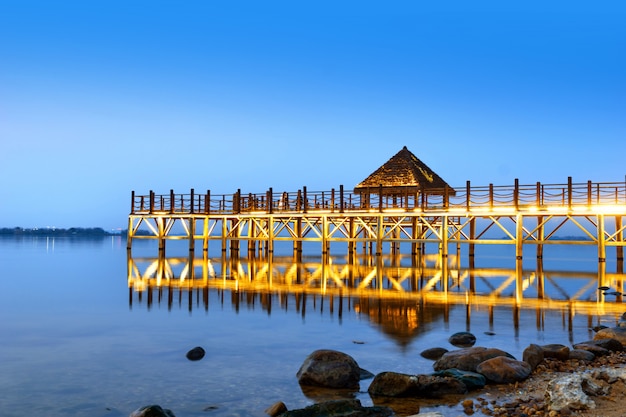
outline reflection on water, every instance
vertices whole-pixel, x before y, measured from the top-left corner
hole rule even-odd
[[[164,257],[134,257],[128,253],[129,305],[152,308],[155,303],[168,308],[209,309],[210,292],[216,292],[222,306],[229,304],[236,312],[243,308],[258,308],[270,315],[276,309],[305,316],[312,313],[327,313],[341,320],[345,312],[366,317],[381,333],[403,347],[429,328],[428,324],[442,320],[449,324],[450,309],[460,307],[465,310],[465,328],[470,329],[473,311],[486,311],[489,327],[493,327],[495,307],[506,306],[511,309],[511,324],[518,335],[521,309],[536,311],[536,330],[543,330],[545,311],[562,311],[571,331],[573,315],[588,315],[591,328],[593,315],[623,311],[622,294],[624,274],[617,273],[557,270],[544,270],[540,263],[535,269],[511,268],[442,268],[437,255],[427,255],[417,258],[399,256],[364,256],[351,259],[336,257],[307,258],[303,261],[295,261],[292,257],[248,258]],[[597,288],[608,283],[613,291],[602,291]],[[452,257],[450,265],[460,265],[458,261]]]

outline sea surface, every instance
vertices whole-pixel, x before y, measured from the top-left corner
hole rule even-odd
[[[177,417],[265,416],[264,409],[281,400],[291,409],[301,408],[323,399],[345,396],[359,399],[363,405],[374,405],[366,390],[371,380],[363,380],[358,392],[342,393],[302,390],[295,375],[307,355],[318,349],[335,349],[351,355],[361,367],[375,374],[385,370],[413,374],[432,372],[432,362],[421,357],[419,352],[432,347],[455,348],[447,342],[451,334],[468,330],[477,336],[477,346],[498,347],[519,358],[530,343],[542,344],[579,342],[593,338],[593,325],[614,325],[623,311],[621,297],[598,295],[599,271],[595,247],[554,246],[546,249],[541,272],[532,253],[524,261],[523,299],[515,303],[514,260],[510,248],[478,248],[475,263],[474,288],[482,297],[471,296],[463,254],[452,270],[450,284],[445,286],[430,275],[436,263],[414,274],[412,263],[387,260],[374,280],[375,263],[350,270],[341,256],[327,262],[307,255],[303,267],[289,264],[290,251],[278,255],[268,269],[262,262],[226,262],[222,254],[209,252],[208,259],[191,268],[183,262],[189,256],[187,246],[168,243],[168,255],[175,257],[160,263],[153,242],[136,241],[129,257],[124,237],[115,236],[95,239],[30,237],[0,239],[0,417],[46,416],[126,416],[143,405],[158,404],[173,411]],[[615,256],[607,260],[605,282],[618,286],[625,276],[615,273]],[[445,404],[433,408],[432,404],[421,411],[438,411],[447,416],[463,415],[460,406]],[[200,361],[188,361],[185,353],[197,345],[205,348],[206,356]],[[341,286],[348,274],[353,285]],[[539,291],[537,276],[546,276]],[[435,296],[419,297],[420,290]],[[301,271],[292,282],[292,270]],[[545,300],[535,301],[541,291]]]

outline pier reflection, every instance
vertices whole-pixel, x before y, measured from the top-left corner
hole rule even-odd
[[[505,306],[511,309],[513,326],[518,329],[520,309],[535,309],[537,314],[537,327],[541,329],[544,312],[551,310],[564,312],[563,321],[570,321],[575,314],[588,315],[590,328],[594,316],[623,312],[623,273],[544,270],[540,262],[534,269],[512,268],[461,268],[452,256],[444,268],[436,255],[424,255],[418,258],[407,256],[366,256],[349,259],[342,257],[314,257],[296,261],[291,257],[251,258],[145,257],[135,257],[128,255],[129,306],[145,305],[149,308],[166,303],[167,308],[209,309],[209,294],[217,293],[221,304],[229,303],[236,311],[242,308],[261,308],[269,314],[275,309],[297,312],[304,317],[311,309],[341,318],[347,312],[365,315],[387,335],[401,345],[407,344],[427,328],[428,323],[443,319],[447,323],[451,307],[465,306],[467,328],[476,309],[488,312],[491,324],[496,307]]]

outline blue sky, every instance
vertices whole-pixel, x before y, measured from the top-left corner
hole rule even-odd
[[[303,186],[316,191],[355,186],[405,145],[452,186],[464,186],[467,179],[476,185],[510,185],[517,177],[522,184],[566,182],[569,175],[576,181],[625,181],[626,83],[626,5],[620,1],[568,2],[274,1],[0,1],[0,227],[126,227],[131,192],[210,191],[215,194],[242,192],[295,191]]]

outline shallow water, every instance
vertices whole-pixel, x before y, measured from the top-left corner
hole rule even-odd
[[[0,416],[7,417],[30,415],[63,416],[126,416],[141,406],[155,403],[173,410],[177,416],[264,416],[264,410],[276,401],[284,401],[290,409],[304,407],[332,393],[303,392],[294,376],[307,355],[317,349],[335,349],[352,355],[361,367],[373,372],[429,373],[433,364],[418,354],[426,348],[440,346],[452,349],[447,340],[452,333],[471,330],[478,338],[477,345],[498,347],[518,357],[529,343],[570,343],[593,338],[592,325],[614,323],[622,313],[616,300],[596,301],[596,283],[592,280],[598,269],[593,248],[546,248],[545,270],[573,271],[577,279],[557,275],[545,282],[549,301],[540,305],[528,301],[515,308],[507,300],[511,294],[510,285],[489,303],[444,303],[412,296],[375,298],[371,293],[346,292],[342,297],[330,291],[290,291],[284,287],[267,287],[264,291],[213,285],[207,288],[170,286],[129,288],[129,265],[124,240],[117,236],[94,240],[59,238],[0,238],[0,338]],[[510,253],[491,248],[489,252],[476,254],[481,266],[510,268]],[[505,285],[506,274],[499,278],[477,278],[477,288],[486,295]],[[154,256],[154,249],[148,243],[136,242],[131,260]],[[207,353],[203,360],[191,363],[184,354],[195,346],[203,346]],[[365,380],[359,393],[351,393],[365,405],[372,405]],[[210,254],[217,276],[232,271]],[[450,289],[451,294],[467,293],[464,282]],[[447,415],[459,415],[458,409],[445,406],[439,409]],[[580,292],[585,305],[566,300]],[[174,254],[185,254],[185,248],[167,248]],[[531,280],[525,296],[535,297]],[[411,269],[401,262],[395,270]],[[378,292],[389,294],[381,285]]]

